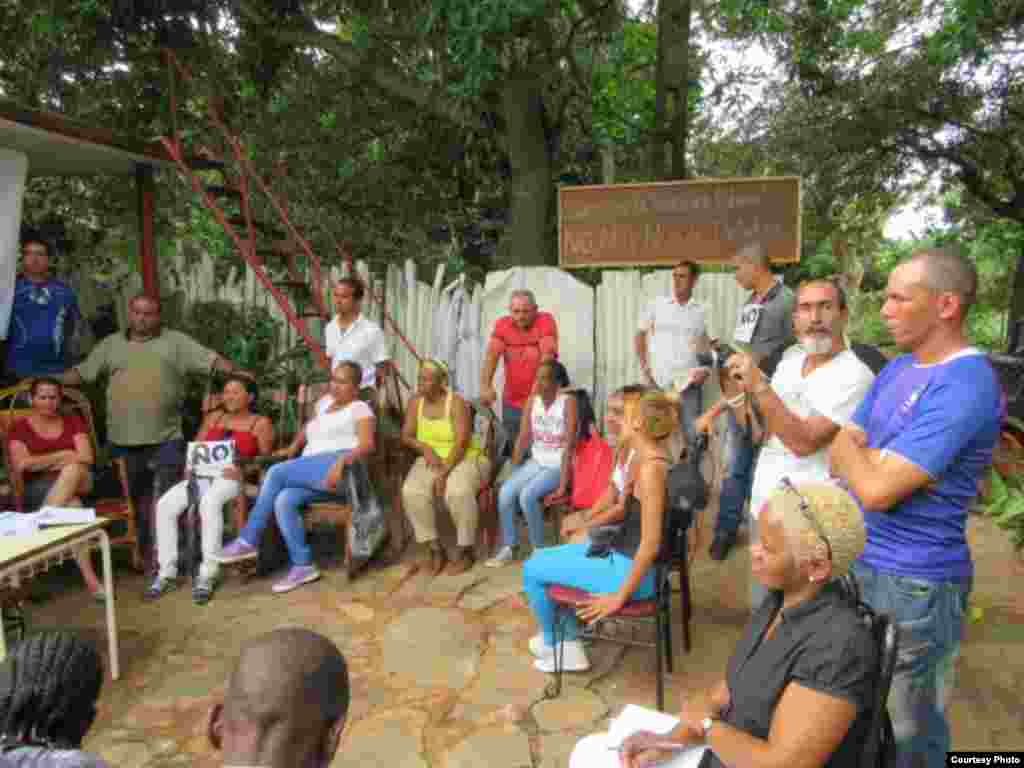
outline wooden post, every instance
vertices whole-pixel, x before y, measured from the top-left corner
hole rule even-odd
[[[142,278],[144,293],[159,300],[160,294],[159,277],[154,238],[154,184],[152,167],[144,164],[136,164],[136,187],[138,207],[139,266]]]

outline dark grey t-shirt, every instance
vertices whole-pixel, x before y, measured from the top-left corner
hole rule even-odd
[[[794,294],[780,279],[768,292],[763,300],[758,302],[751,297],[741,308],[736,331],[736,340],[749,344],[754,354],[759,361],[767,360],[778,349],[789,345],[794,340],[792,318],[795,299]],[[747,320],[749,340],[740,337],[745,318]],[[764,371],[770,376],[772,371]]]
[[[47,749],[42,747],[29,746],[17,748],[9,751],[0,751],[0,768],[110,768],[106,762],[97,756],[80,750]]]

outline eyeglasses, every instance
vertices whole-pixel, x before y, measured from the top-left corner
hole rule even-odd
[[[790,491],[796,495],[798,499],[798,509],[814,530],[826,547],[829,561],[832,562],[832,551],[830,542],[821,525],[814,515],[811,508],[810,504],[804,495],[802,495],[788,477],[783,477],[780,482],[780,486],[784,489]]]

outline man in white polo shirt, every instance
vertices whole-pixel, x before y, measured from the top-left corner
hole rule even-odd
[[[699,274],[699,266],[693,261],[682,261],[672,269],[672,295],[656,297],[643,308],[634,342],[635,350],[647,382],[661,389],[680,392],[680,420],[688,447],[695,443],[694,422],[701,412],[701,388],[709,373],[708,369],[697,366],[696,352],[707,340],[704,305],[690,299]]]
[[[384,376],[386,367],[390,360],[383,331],[379,325],[361,314],[361,306],[365,291],[363,283],[355,277],[343,277],[337,281],[332,291],[332,298],[336,314],[325,330],[325,346],[333,368],[343,361],[352,361],[359,364],[363,371],[361,385],[362,390],[375,387],[377,379]]]

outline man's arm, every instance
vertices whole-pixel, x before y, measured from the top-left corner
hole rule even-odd
[[[542,363],[550,360],[557,359],[559,344],[557,323],[552,315],[548,315],[545,330],[539,341],[539,350]]]
[[[110,341],[114,336],[108,336],[94,347],[86,359],[79,366],[68,369],[56,377],[60,382],[66,386],[76,387],[81,385],[83,381],[93,381],[107,366]]]
[[[799,457],[811,456],[827,446],[839,430],[839,425],[822,415],[814,413],[803,419],[788,409],[782,400],[766,382],[762,382],[759,388],[752,389],[767,431],[777,436],[787,449]]]
[[[634,336],[634,350],[640,365],[643,376],[649,382],[653,384],[654,382],[648,359],[647,330],[638,330]]]
[[[499,359],[504,347],[503,343],[492,334],[486,349],[483,365],[481,370],[480,389],[480,398],[482,403],[489,406],[493,404],[497,398],[493,385],[493,380]]]
[[[830,447],[831,473],[843,479],[868,511],[887,512],[931,481],[931,477],[925,470],[896,453],[886,451],[882,452],[867,447],[865,433],[857,427],[851,425],[839,430]]]

